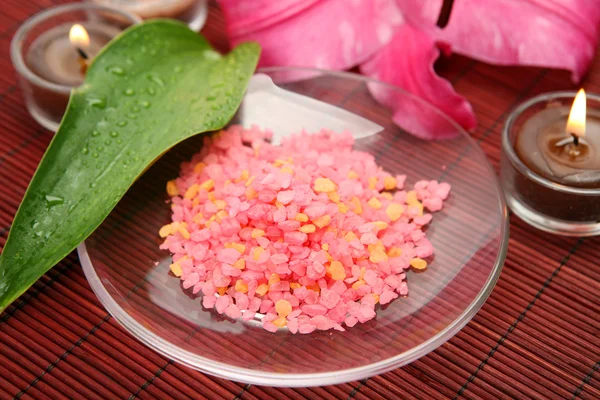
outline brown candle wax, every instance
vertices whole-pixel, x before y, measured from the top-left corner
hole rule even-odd
[[[566,140],[566,144],[559,145],[570,137],[565,130],[570,108],[562,106],[555,107],[550,106],[535,114],[522,124],[515,141],[515,151],[523,163],[533,172],[543,178],[561,185],[577,188],[600,189],[600,110],[588,110],[586,121],[586,135],[576,147],[571,140]],[[524,175],[516,175],[514,179],[514,184],[522,199],[531,207],[549,216],[567,221],[596,221],[600,219],[600,204],[595,197],[575,196],[555,190],[540,184]]]
[[[46,81],[71,88],[81,85],[85,77],[81,70],[80,57],[76,49],[69,41],[69,31],[73,23],[67,23],[53,28],[39,36],[30,46],[25,57],[25,62],[31,71]],[[68,102],[69,94],[68,90],[59,91],[35,84],[31,86],[32,98],[35,103],[36,112],[43,114],[46,119],[55,120],[60,120]],[[84,22],[82,24],[88,32],[90,39],[89,45],[83,50],[87,53],[89,61],[115,36],[122,31],[116,27],[96,22]]]
[[[600,188],[600,112],[596,110],[588,111],[586,121],[587,133],[577,146],[573,144],[565,130],[570,109],[566,107],[551,107],[537,113],[524,123],[517,137],[515,148],[516,153],[526,166],[537,174],[551,181],[568,186],[587,188]],[[566,138],[568,143],[561,144]]]

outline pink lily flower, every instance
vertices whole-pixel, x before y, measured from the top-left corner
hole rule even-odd
[[[586,72],[594,56],[600,29],[600,8],[596,0],[459,0],[451,7],[452,0],[445,0],[447,27],[436,26],[444,0],[413,1],[403,0],[218,0],[226,19],[228,35],[232,45],[249,40],[257,41],[264,48],[259,66],[303,66],[341,70],[358,66],[363,74],[393,84],[435,105],[467,130],[476,128],[476,119],[471,106],[465,98],[457,93],[449,82],[436,74],[433,65],[442,50],[446,54],[452,51],[486,62],[503,65],[526,65],[570,70],[573,82],[578,82]],[[444,138],[453,134],[443,129],[448,125],[433,115],[411,112],[415,106],[395,98],[391,91],[378,92],[371,87],[373,96],[393,110],[395,122],[422,138]]]

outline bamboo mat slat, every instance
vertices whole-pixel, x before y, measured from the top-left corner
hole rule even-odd
[[[511,215],[509,250],[503,272],[490,298],[470,323],[453,338],[433,352],[409,365],[376,377],[334,386],[310,388],[275,388],[241,384],[205,375],[178,364],[144,346],[121,328],[96,299],[84,276],[76,254],[71,254],[50,271],[0,316],[0,399],[125,398],[158,399],[304,399],[327,398],[367,399],[420,398],[427,399],[600,398],[600,238],[578,239],[557,237],[533,229]],[[63,0],[4,0],[0,14],[0,209],[0,247],[4,245],[11,222],[36,166],[52,137],[51,133],[39,127],[27,113],[9,56],[10,39],[19,25],[31,15]],[[482,148],[495,169],[499,168],[501,128],[508,113],[524,99],[546,91],[575,89],[568,72],[533,68],[492,66],[455,55],[437,62],[436,67],[472,104],[480,123],[472,135]],[[208,22],[203,32],[219,50],[227,50],[223,19],[219,11],[211,6]],[[582,85],[589,91],[600,91],[600,53]],[[124,281],[140,280],[133,269],[123,276]],[[284,349],[284,355],[298,350]]]

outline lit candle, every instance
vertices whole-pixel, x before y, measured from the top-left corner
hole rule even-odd
[[[512,210],[524,220],[541,229],[566,235],[585,236],[600,234],[600,97],[591,94],[592,106],[587,105],[586,94],[582,89],[574,96],[567,92],[542,95],[528,101],[516,109],[509,118],[503,133],[501,173],[507,201]]]
[[[576,96],[571,108],[565,107],[550,107],[537,113],[524,123],[517,138],[515,149],[520,159],[533,171],[543,177],[560,184],[579,187],[600,188],[600,112],[592,109],[588,115],[586,111],[586,95],[582,88]],[[588,132],[586,137],[586,125]]]
[[[33,42],[26,56],[26,62],[31,70],[45,79],[53,83],[75,87],[82,84],[85,76],[85,69],[82,65],[87,65],[100,50],[106,44],[121,31],[117,27],[94,22],[87,22],[80,24],[62,24],[44,33]]]

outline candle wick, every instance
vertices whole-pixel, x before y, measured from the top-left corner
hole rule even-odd
[[[573,138],[573,143],[575,146],[579,146],[579,136],[575,134],[571,133],[571,135]]]
[[[450,17],[450,15],[452,11],[454,0],[443,0],[442,8],[438,17],[436,24],[439,28],[443,28],[448,24]]]
[[[76,49],[80,57],[84,59],[85,60],[89,59],[88,58],[88,56],[81,48],[77,47]]]

